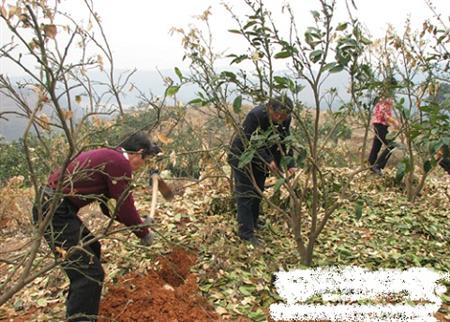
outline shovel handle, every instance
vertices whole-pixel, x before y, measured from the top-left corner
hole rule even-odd
[[[152,221],[154,218],[156,207],[157,201],[158,183],[159,182],[157,174],[154,174],[151,176],[152,180],[152,192],[151,209],[149,217],[150,217]]]

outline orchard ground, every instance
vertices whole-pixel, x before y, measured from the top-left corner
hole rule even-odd
[[[235,234],[234,210],[227,179],[207,179],[185,189],[183,196],[177,196],[174,202],[159,202],[155,222],[156,241],[151,248],[141,247],[132,233],[121,233],[102,242],[104,268],[107,273],[101,307],[101,318],[106,320],[127,321],[167,321],[168,316],[174,321],[217,321],[221,320],[264,321],[268,319],[269,305],[280,300],[272,284],[272,274],[282,269],[299,268],[299,257],[295,250],[295,243],[287,227],[286,219],[263,204],[264,228],[257,233],[264,242],[264,247],[256,249],[239,241]],[[352,191],[364,197],[363,214],[358,221],[355,216],[352,202],[343,205],[328,224],[315,249],[314,266],[338,265],[356,265],[372,269],[387,268],[429,267],[444,272],[450,272],[449,244],[450,219],[449,182],[439,168],[430,179],[418,203],[412,205],[406,201],[401,187],[394,183],[395,172],[391,169],[381,178],[363,172],[353,182]],[[61,320],[64,316],[65,290],[68,283],[62,271],[57,269],[35,280],[0,309],[0,320],[5,321]],[[2,190],[3,213],[1,219],[2,257],[18,255],[30,240],[31,230],[29,210],[33,196],[31,190],[13,182]],[[82,210],[81,217],[93,231],[100,228],[105,221],[95,205]],[[138,209],[144,214],[150,211],[150,192],[144,183],[138,185],[135,195]],[[443,297],[444,303],[436,317],[440,322],[450,319],[450,290]],[[269,188],[267,196],[282,204],[284,192],[275,194]],[[349,173],[351,169],[335,168],[326,171],[334,171],[338,177]],[[13,267],[1,262],[0,269],[2,276]],[[212,167],[209,172],[203,172],[202,176],[214,175]],[[182,181],[174,180],[172,185],[183,185]]]

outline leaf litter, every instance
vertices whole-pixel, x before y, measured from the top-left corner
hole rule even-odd
[[[272,284],[272,273],[282,269],[286,270],[300,267],[294,241],[287,227],[286,220],[263,203],[264,228],[257,232],[265,247],[258,249],[240,242],[236,236],[233,203],[226,180],[208,179],[186,189],[183,197],[178,196],[173,202],[162,202],[158,206],[154,229],[158,238],[151,248],[142,247],[131,233],[119,233],[114,238],[103,240],[104,266],[107,273],[101,307],[101,315],[105,320],[132,321],[216,321],[224,320],[267,321],[270,304],[281,301]],[[450,223],[449,201],[446,195],[448,183],[440,179],[431,178],[419,202],[413,205],[409,204],[397,186],[391,185],[390,180],[395,174],[387,171],[384,178],[374,178],[364,174],[358,176],[352,185],[353,191],[364,198],[360,219],[356,220],[351,203],[345,203],[333,216],[317,243],[314,260],[314,266],[341,265],[356,265],[372,269],[422,266],[450,272],[450,260],[448,256]],[[51,278],[41,278],[18,294],[0,309],[0,320],[28,321],[33,320],[59,321],[64,315],[65,289],[67,283],[61,270],[53,270]],[[150,210],[149,190],[142,184],[137,187],[135,197],[137,205],[142,215]],[[82,218],[93,231],[105,220],[94,207],[82,213]],[[25,225],[10,227],[4,224],[1,231],[5,238],[12,238],[18,233],[24,235],[31,229]],[[439,321],[448,321],[450,315],[448,290],[442,308],[436,316]],[[336,169],[337,177],[349,173],[352,169]],[[15,215],[16,221],[28,214]],[[144,318],[138,318],[139,314],[150,314]],[[183,307],[193,314],[182,313]],[[269,188],[268,197],[274,194]]]

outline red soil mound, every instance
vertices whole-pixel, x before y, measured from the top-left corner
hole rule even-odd
[[[218,321],[219,318],[205,299],[200,296],[195,274],[188,273],[196,258],[181,249],[176,249],[167,256],[159,259],[161,266],[161,271],[149,271],[144,275],[136,273],[130,273],[122,277],[114,286],[110,287],[108,292],[103,298],[100,311],[100,321],[121,321],[125,322],[138,321],[144,321],[165,322],[170,321],[187,322]]]
[[[196,259],[195,255],[189,254],[181,248],[177,248],[172,251],[168,256],[159,258],[159,260],[161,267],[159,274],[165,282],[175,287],[181,285],[187,277],[190,271],[191,266],[195,263]]]

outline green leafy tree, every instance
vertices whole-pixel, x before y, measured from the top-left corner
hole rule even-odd
[[[324,98],[330,92],[322,86],[324,79],[333,73],[337,73],[349,67],[352,59],[356,59],[362,52],[355,36],[360,35],[357,30],[351,31],[352,26],[347,23],[333,23],[335,1],[320,1],[320,10],[312,12],[315,24],[307,28],[303,35],[298,31],[294,14],[289,6],[283,7],[290,22],[289,34],[286,38],[279,32],[276,23],[262,1],[246,0],[248,12],[242,20],[243,14],[236,14],[231,7],[225,5],[226,10],[233,16],[237,27],[228,31],[243,38],[248,44],[243,52],[228,54],[231,66],[237,66],[234,70],[218,71],[215,65],[218,56],[212,48],[212,36],[208,22],[209,10],[200,17],[207,27],[204,34],[197,26],[188,31],[176,29],[183,37],[182,42],[191,67],[191,75],[184,77],[185,82],[196,83],[199,88],[198,97],[191,104],[209,105],[215,108],[218,116],[223,118],[235,133],[244,137],[240,127],[242,112],[242,102],[248,101],[254,104],[264,102],[277,95],[288,95],[294,98],[295,105],[293,117],[296,127],[284,142],[280,142],[277,131],[256,134],[247,143],[247,148],[240,158],[240,166],[245,166],[257,155],[256,151],[267,142],[286,145],[295,151],[295,161],[297,165],[303,167],[306,174],[303,179],[296,177],[279,176],[274,188],[287,190],[289,194],[289,208],[280,207],[268,199],[270,206],[284,214],[294,235],[301,261],[308,266],[312,264],[313,252],[317,239],[335,210],[339,207],[346,194],[352,176],[363,169],[358,169],[350,177],[343,180],[331,190],[327,188],[330,173],[324,171],[324,151],[339,123],[346,118],[346,114],[342,113],[328,131],[321,131],[321,110]],[[311,91],[314,99],[314,104],[310,109],[297,98],[305,86]],[[275,61],[285,61],[288,65],[288,71],[281,73],[275,69]],[[284,170],[288,162],[293,161],[286,154],[282,159],[281,165]],[[251,65],[251,69],[238,68],[245,62]]]
[[[400,79],[397,91],[399,97],[396,106],[402,125],[400,135],[404,142],[404,157],[397,167],[397,179],[401,181],[404,177],[408,200],[415,201],[422,191],[427,177],[437,163],[436,154],[441,147],[448,145],[449,129],[448,101],[436,99],[441,83],[448,83],[449,76],[448,71],[448,55],[447,46],[449,42],[448,35],[448,29],[440,29],[431,26],[429,22],[425,22],[423,32],[419,33],[412,30],[408,21],[402,34],[398,35],[392,30],[388,31],[387,38],[391,46],[389,55],[395,73]]]

